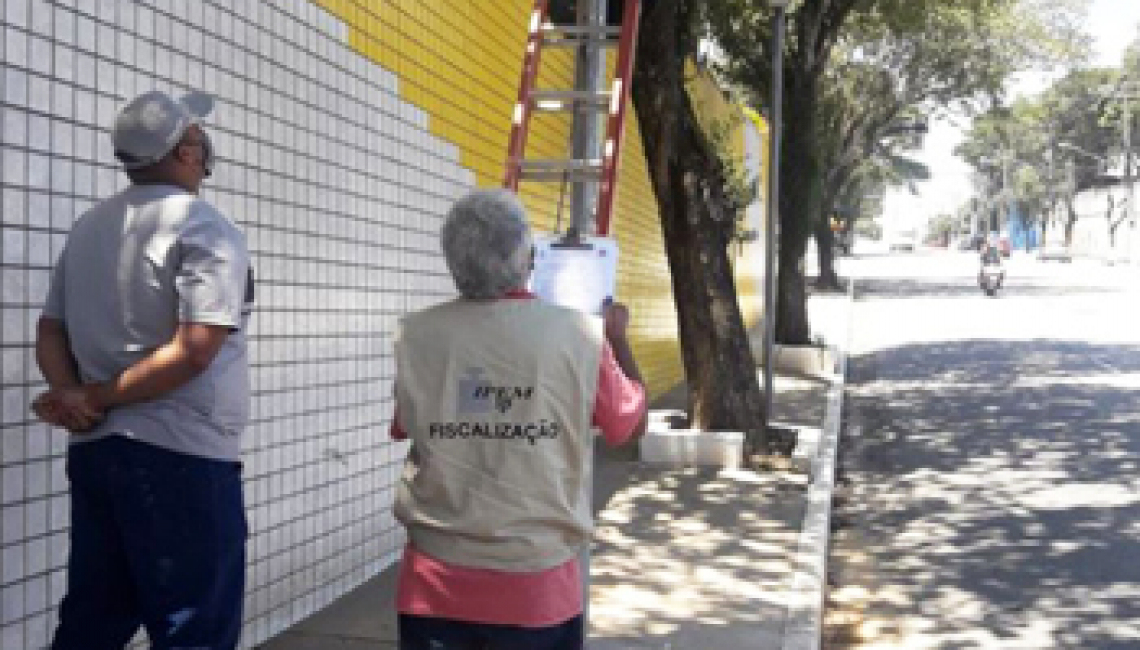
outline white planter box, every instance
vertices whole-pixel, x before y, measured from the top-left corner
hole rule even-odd
[[[836,354],[830,347],[815,345],[790,346],[786,345],[775,345],[773,349],[774,362],[773,371],[777,374],[784,374],[803,377],[814,377],[824,379],[832,379],[836,372]],[[757,358],[763,363],[762,352]]]
[[[670,429],[667,416],[656,416],[651,412],[647,432],[639,442],[640,460],[645,463],[675,466],[710,466],[737,470],[741,465],[744,442],[744,433],[720,431],[710,432],[691,429]]]

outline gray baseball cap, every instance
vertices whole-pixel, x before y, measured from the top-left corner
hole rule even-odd
[[[150,91],[140,95],[123,107],[116,118],[111,133],[115,156],[127,170],[139,169],[157,163],[172,150],[190,126],[197,124],[213,110],[213,99],[209,94],[193,92],[177,101],[161,91]]]

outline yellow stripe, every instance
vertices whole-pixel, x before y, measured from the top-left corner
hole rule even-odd
[[[348,47],[398,76],[401,99],[423,109],[428,116],[431,134],[456,146],[461,166],[473,171],[478,187],[500,186],[532,5],[531,0],[310,0],[348,25]],[[629,107],[612,232],[620,247],[618,298],[631,306],[631,339],[651,395],[657,396],[683,379],[673,296],[656,203],[649,180],[636,115]],[[534,158],[568,158],[571,122],[569,115],[539,114],[532,120],[526,156]],[[559,220],[564,229],[569,214],[557,215],[561,189],[557,183],[523,183],[519,190],[535,229],[551,231]],[[573,56],[570,50],[550,49],[543,52],[537,87],[565,90],[573,87]],[[760,314],[759,290],[754,274],[742,270],[757,263],[756,245],[745,245],[743,258],[737,258],[738,288],[747,324],[756,324]],[[737,123],[731,141],[734,155],[743,156],[743,122],[740,109],[725,100],[707,78],[689,89],[714,106],[710,114],[732,117]],[[611,77],[614,56],[607,56]]]

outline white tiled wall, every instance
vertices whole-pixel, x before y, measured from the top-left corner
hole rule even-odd
[[[437,251],[436,230],[447,204],[475,182],[454,147],[429,135],[424,112],[399,100],[396,77],[347,49],[342,24],[305,0],[4,0],[0,24],[0,142],[2,153],[0,180],[0,518],[0,649],[42,648],[49,638],[64,585],[68,511],[63,465],[66,435],[34,421],[26,405],[43,386],[32,356],[34,326],[54,259],[75,216],[125,183],[111,155],[107,129],[122,102],[150,88],[179,93],[195,88],[215,93],[219,101],[208,125],[221,159],[203,195],[241,223],[248,235],[259,282],[252,343],[254,423],[246,433],[244,461],[251,533],[244,643],[250,647],[317,609],[395,560],[403,539],[390,514],[392,486],[405,450],[387,439],[393,366],[391,336],[397,315],[451,295],[451,284]]]

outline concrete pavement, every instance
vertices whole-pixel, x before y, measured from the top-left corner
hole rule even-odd
[[[690,649],[723,650],[750,649],[795,650],[819,648],[834,456],[842,401],[842,372],[830,378],[795,377],[781,372],[774,383],[775,421],[806,432],[808,470],[753,471],[652,466],[620,454],[599,450],[595,484],[596,537],[591,560],[588,647],[594,650]],[[261,647],[265,650],[359,650],[397,647],[394,603],[395,566]],[[812,297],[808,305],[816,328],[840,353],[845,345],[850,294]],[[684,390],[677,389],[656,402],[656,409],[684,408]]]

